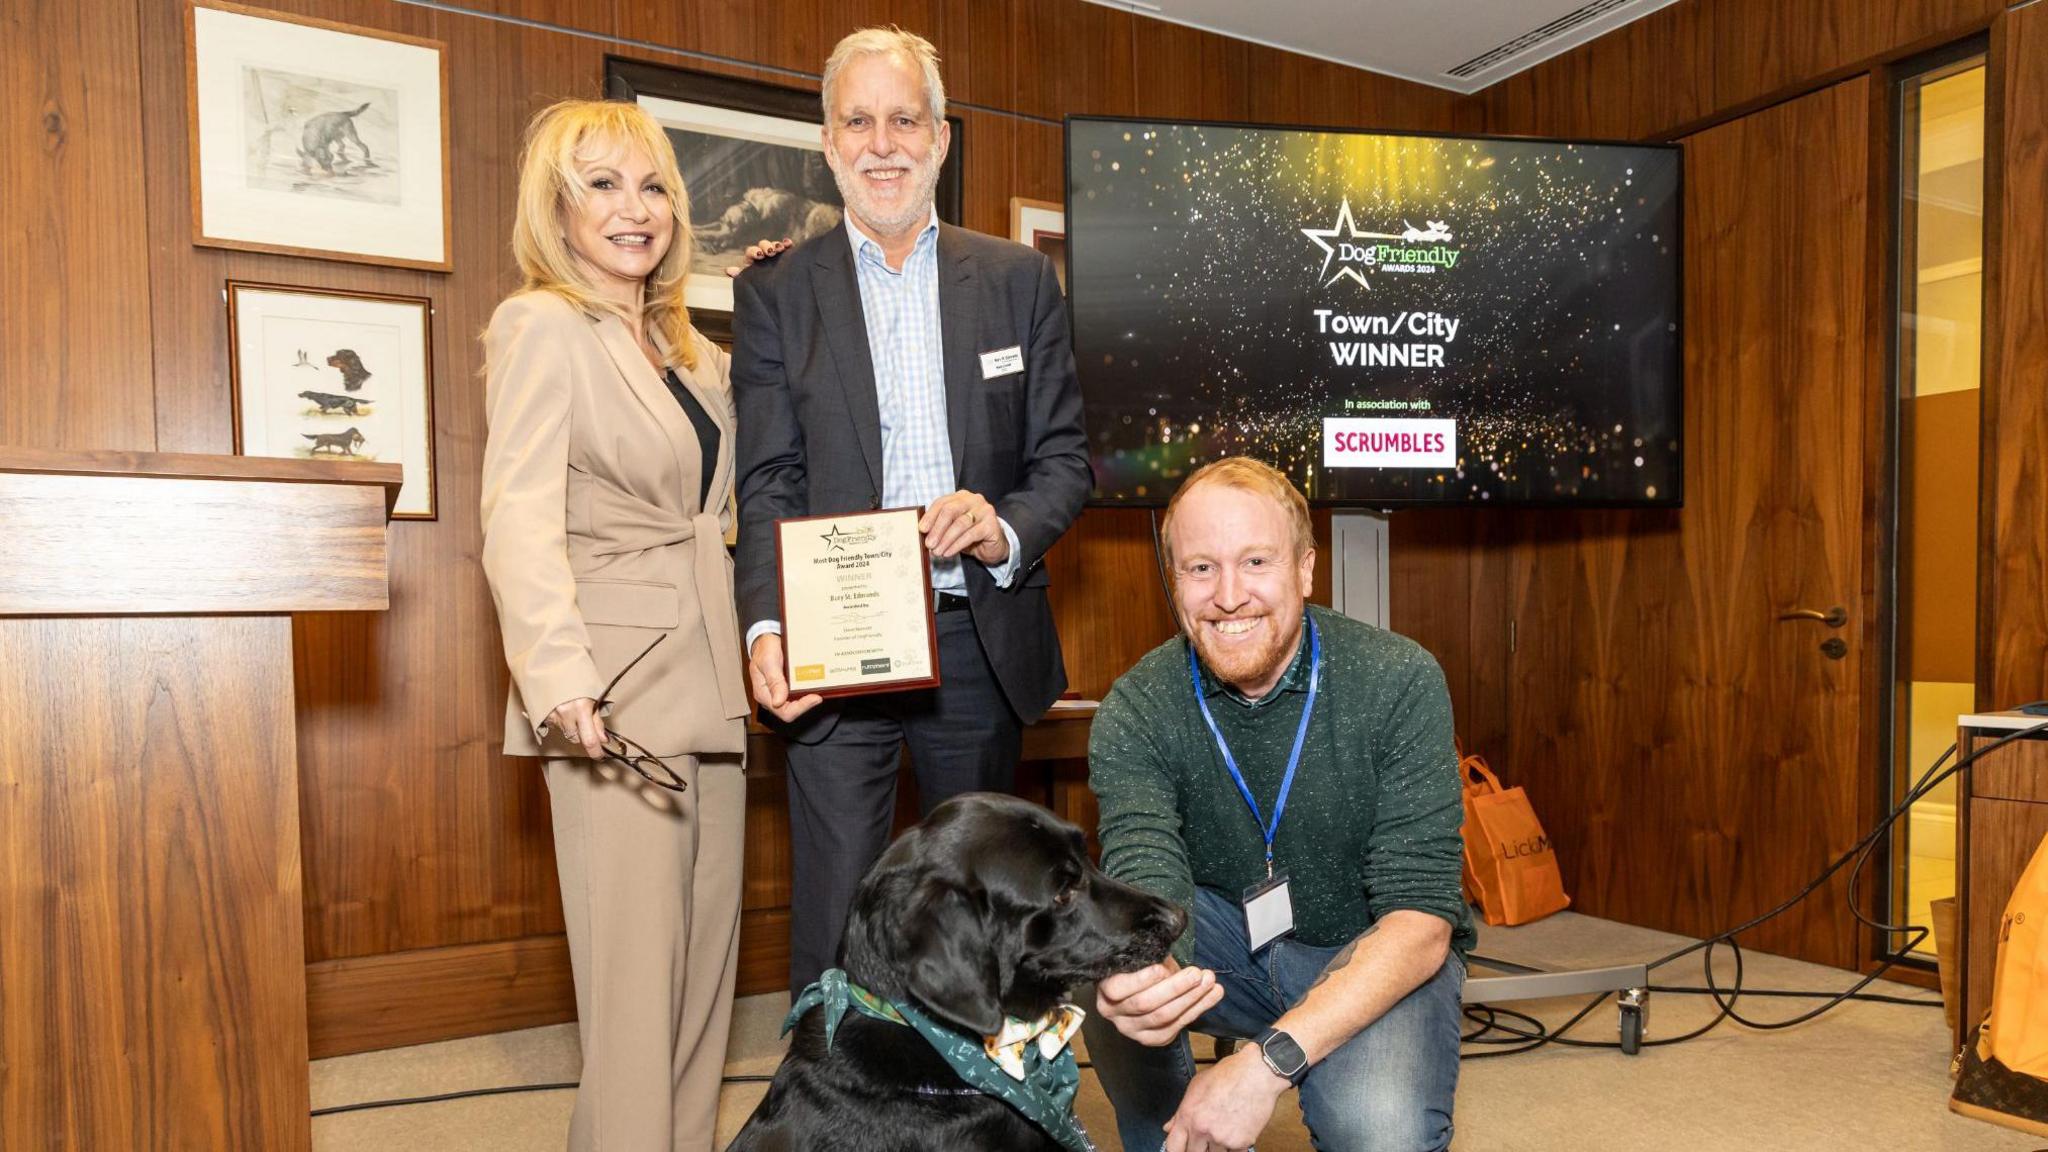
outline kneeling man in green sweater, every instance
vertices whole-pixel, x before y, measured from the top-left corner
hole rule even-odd
[[[1460,889],[1462,806],[1448,695],[1438,663],[1413,641],[1307,604],[1315,555],[1307,501],[1281,474],[1261,462],[1233,457],[1204,466],[1171,499],[1162,532],[1182,634],[1153,650],[1117,681],[1094,721],[1089,761],[1106,872],[1188,908],[1192,925],[1165,964],[1102,981],[1086,1041],[1128,1152],[1217,1152],[1250,1148],[1291,1084],[1317,1147],[1328,1152],[1426,1152],[1450,1146],[1465,958],[1476,934]],[[1234,1054],[1195,1074],[1186,1031],[1246,1040]]]

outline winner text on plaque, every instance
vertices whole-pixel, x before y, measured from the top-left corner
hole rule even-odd
[[[791,697],[813,694],[828,696],[931,687],[939,682],[929,558],[918,530],[919,509],[905,508],[863,513],[786,519],[777,522],[783,640]]]

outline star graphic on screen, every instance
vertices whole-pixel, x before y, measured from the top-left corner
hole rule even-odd
[[[849,535],[842,532],[835,523],[827,533],[821,535],[821,539],[825,541],[829,550],[843,550],[845,546],[845,536]]]
[[[1331,242],[1336,239],[1355,240],[1373,238],[1376,234],[1360,232],[1353,221],[1347,198],[1342,203],[1335,225],[1327,229],[1304,228],[1299,230],[1325,252],[1325,261],[1318,275],[1319,280],[1327,273],[1335,255],[1335,248]],[[1347,264],[1323,283],[1322,287],[1328,287],[1340,279],[1350,278],[1369,291],[1370,285],[1358,269]]]

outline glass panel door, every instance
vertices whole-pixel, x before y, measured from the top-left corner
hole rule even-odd
[[[1955,737],[1957,716],[1975,709],[1980,362],[1982,331],[1985,69],[1979,55],[1909,77],[1902,86],[1898,371],[1897,544],[1895,575],[1893,793],[1901,799]],[[1929,927],[1931,903],[1955,894],[1956,786],[1952,777],[1914,805],[1893,840],[1892,922]],[[1913,952],[1931,960],[1935,941],[1928,935]]]

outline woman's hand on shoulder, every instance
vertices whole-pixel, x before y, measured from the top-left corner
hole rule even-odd
[[[728,277],[737,277],[747,266],[776,257],[794,246],[794,241],[787,239],[763,241],[749,246],[745,251],[745,263],[741,265],[729,265],[725,270]]]

